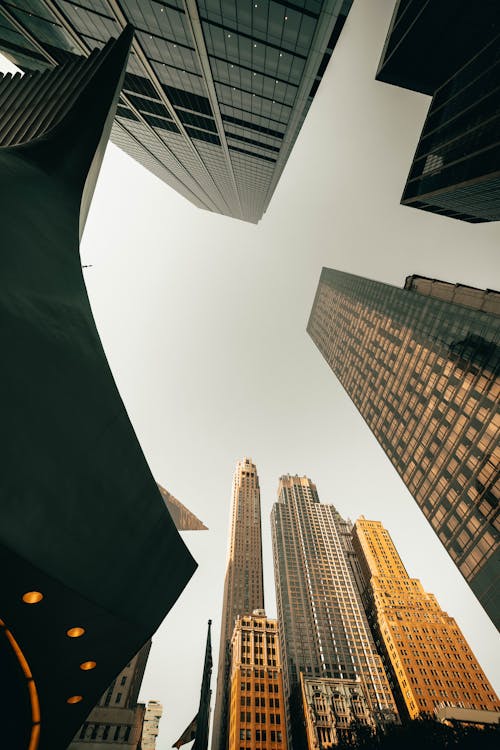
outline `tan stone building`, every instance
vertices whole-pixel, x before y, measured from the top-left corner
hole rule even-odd
[[[360,679],[350,680],[327,678],[312,679],[306,678],[301,672],[300,679],[308,750],[324,750],[335,746],[342,740],[349,741],[356,731],[353,727],[360,726],[368,727],[374,730],[376,725],[368,705]]]
[[[148,641],[138,653],[119,674],[103,695],[98,703],[92,710],[69,746],[68,750],[102,750],[109,747],[115,747],[125,750],[140,750],[145,706],[137,701],[152,641]]]
[[[229,721],[229,737],[228,750],[286,750],[285,704],[284,700],[282,667],[280,653],[277,621],[267,619],[264,610],[254,610],[253,614],[238,617],[235,624],[230,650],[231,667],[230,676]]]
[[[230,646],[236,619],[240,615],[264,608],[260,496],[259,480],[256,467],[249,457],[238,461],[233,477],[230,541],[224,587],[215,709],[214,713],[212,741],[212,750],[225,750],[227,744],[228,722],[228,707],[230,672]]]
[[[353,541],[361,566],[366,586],[364,594],[374,629],[378,635],[388,669],[393,678],[395,690],[411,719],[436,712],[445,705],[485,711],[500,711],[500,704],[496,695],[454,619],[441,609],[434,595],[426,592],[418,579],[410,578],[387,531],[379,521],[371,521],[362,517],[354,524]]]
[[[178,530],[186,531],[197,530],[207,530],[207,528],[198,518],[165,488],[158,484],[159,489],[166,506]]]
[[[159,725],[163,711],[163,708],[160,702],[151,699],[147,704],[144,719],[141,746],[141,750],[156,750],[156,742],[159,732]]]
[[[396,705],[366,617],[357,581],[357,561],[352,544],[351,523],[342,518],[333,505],[320,503],[316,485],[307,477],[285,475],[279,479],[278,502],[274,504],[271,516],[271,525],[278,617],[280,624],[280,644],[283,663],[289,739],[298,744],[303,737],[302,700],[300,674],[314,682],[324,678],[351,681],[361,679],[363,693],[374,721],[381,725],[399,720]]]

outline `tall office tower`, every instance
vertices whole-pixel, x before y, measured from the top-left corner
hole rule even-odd
[[[256,223],[266,210],[332,54],[353,0],[315,0],[287,5],[280,0],[254,2],[234,0],[173,0],[165,3],[154,0],[87,0],[84,4],[70,0],[39,0],[33,2],[0,3],[0,49],[23,69],[44,69],[73,54],[86,55],[129,23],[136,29],[133,49],[111,137],[113,141],[162,180],[200,208]]]
[[[87,750],[90,745],[91,750],[105,750],[111,746],[121,750],[144,750],[141,740],[145,715],[145,706],[137,701],[152,641],[148,641],[113,681],[86,719],[67,750]]]
[[[142,735],[141,746],[141,750],[156,750],[156,742],[159,732],[159,725],[163,711],[162,705],[157,701],[152,700],[147,703],[145,712]]]
[[[228,750],[286,750],[286,717],[278,629],[278,624],[276,620],[267,619],[264,610],[255,610],[251,615],[239,616],[236,620],[230,648],[230,678]]]
[[[498,472],[500,453],[498,410],[500,395],[500,294],[409,276],[404,289],[329,269],[323,269],[308,325],[308,332],[372,431],[452,558],[493,621],[500,626],[498,574],[499,545]]]
[[[496,85],[499,75],[500,43],[500,17],[497,0],[482,0],[480,7],[468,0],[398,0],[377,73],[376,79],[434,96],[429,111],[403,194],[401,203],[449,217],[475,223],[500,220],[500,190],[498,178],[500,157],[496,135],[500,119],[500,96]]]
[[[260,499],[259,481],[255,464],[248,458],[238,461],[233,478],[230,540],[224,587],[216,697],[214,716],[212,742],[212,750],[225,750],[227,744],[230,653],[230,645],[236,618],[241,615],[264,609]]]
[[[366,588],[365,594],[375,630],[384,649],[388,665],[400,698],[401,709],[413,719],[424,714],[431,714],[444,706],[450,706],[483,711],[500,711],[499,701],[454,619],[441,609],[433,594],[426,593],[418,579],[410,578],[387,531],[379,521],[370,521],[361,516],[354,525],[353,542],[360,561]]]
[[[300,724],[295,725],[301,714],[300,674],[314,686],[324,680],[357,682],[358,691],[368,706],[373,720],[382,723],[395,720],[397,711],[381,659],[376,650],[361,600],[356,580],[357,565],[351,541],[350,526],[331,505],[320,504],[316,487],[309,478],[286,475],[279,480],[278,502],[274,504],[271,517],[272,537],[281,652],[285,671],[285,691],[289,712],[287,723],[298,746],[301,730]]]
[[[179,535],[159,493],[114,382],[96,328],[82,274],[79,244],[116,109],[132,40],[131,28],[96,53],[40,74],[0,76],[0,212],[2,267],[0,282],[0,342],[4,388],[0,389],[2,472],[0,484],[0,567],[10,573],[1,577],[0,657],[2,680],[2,747],[53,750],[66,747],[109,683],[151,637],[197,567]]]

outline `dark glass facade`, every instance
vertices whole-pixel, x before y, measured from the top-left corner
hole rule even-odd
[[[376,75],[377,80],[431,95],[486,45],[500,30],[500,20],[497,0],[482,0],[480,5],[469,0],[397,0]]]
[[[24,69],[45,68],[72,54],[86,55],[130,23],[135,29],[133,48],[111,138],[117,145],[199,207],[256,223],[265,212],[326,68],[353,0],[301,0],[290,5],[278,0],[243,2],[236,0],[120,0],[88,0],[84,3],[67,0],[15,0],[0,4],[0,49]]]
[[[498,598],[498,542],[500,521],[498,511],[499,483],[500,317],[498,313],[498,294],[410,276],[404,289],[329,269],[323,269],[308,326],[308,332],[371,429],[459,569],[494,622],[500,625],[500,606]],[[461,304],[446,299],[461,299]]]
[[[396,6],[377,74],[376,79],[434,96],[431,104],[401,201],[405,205],[473,223],[498,220],[500,216],[500,146],[498,142],[500,123],[500,94],[498,88],[500,73],[500,15],[497,0],[486,0],[479,5],[468,0],[451,0],[440,2],[416,0],[400,0]]]
[[[500,220],[500,145],[498,135],[500,128],[500,95],[497,87],[500,76],[500,34],[435,92],[413,161],[401,203],[473,223]]]

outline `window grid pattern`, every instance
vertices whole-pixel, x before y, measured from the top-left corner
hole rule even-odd
[[[500,623],[500,610],[494,593],[498,588],[497,556],[500,525],[499,508],[500,413],[500,317],[496,315],[336,271],[324,268],[308,326],[308,332],[355,404],[458,567],[494,620]]]
[[[454,619],[441,609],[435,597],[424,590],[420,581],[409,577],[389,534],[380,522],[361,518],[356,521],[354,528],[354,545],[361,562],[366,584],[365,599],[371,621],[383,647],[386,662],[399,694],[411,719],[434,712],[444,706],[456,706],[479,710],[500,711],[500,704],[496,695]]]
[[[29,42],[30,33],[58,60],[64,55],[83,53],[73,34],[90,50],[102,46],[109,37],[118,35],[125,19],[135,27],[136,51],[131,54],[117,118],[122,128],[114,128],[112,136],[118,145],[198,206],[256,223],[263,216],[327,64],[353,0],[300,1],[288,6],[276,0],[263,0],[257,3],[232,0],[210,0],[163,2],[154,0],[85,0],[53,0],[60,15],[52,14],[42,1],[12,0],[4,4],[26,31],[26,37],[0,13],[0,47],[22,66],[43,68],[52,63]],[[193,22],[201,25],[202,43],[193,32]],[[320,50],[315,40],[319,38],[326,40]],[[215,101],[209,97],[212,84],[215,91]],[[202,65],[207,55],[208,67]]]
[[[285,689],[288,700],[300,691],[300,674],[309,679],[360,680],[371,715],[393,721],[398,714],[383,666],[374,644],[355,579],[355,557],[351,542],[350,527],[333,506],[320,504],[315,485],[306,477],[283,476],[280,480],[277,503],[272,507],[271,522],[278,616],[282,627],[280,642],[285,671]]]

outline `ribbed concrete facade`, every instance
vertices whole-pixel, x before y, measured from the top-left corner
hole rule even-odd
[[[500,461],[500,425],[498,418],[500,399],[500,316],[498,312],[499,292],[467,288],[419,277],[410,277],[404,289],[326,268],[322,272],[307,329],[311,337],[367,423],[460,571],[495,624],[500,627],[499,567],[500,537],[498,466]]]
[[[382,645],[388,670],[393,680],[404,711],[413,719],[425,714],[433,714],[445,706],[496,712],[500,711],[500,702],[454,619],[441,609],[434,595],[427,593],[418,579],[410,578],[389,534],[380,522],[360,518],[355,523],[353,532],[354,546],[360,561],[366,586],[365,598],[375,630]]]
[[[228,739],[228,706],[230,671],[230,644],[237,617],[264,608],[260,497],[259,481],[256,466],[249,457],[237,462],[233,480],[230,537],[228,559],[224,588],[216,695],[212,740],[212,750],[225,750]]]
[[[23,69],[43,69],[72,54],[86,55],[130,23],[137,32],[111,139],[140,163],[200,208],[256,223],[267,208],[345,22],[352,0],[316,0],[288,5],[278,0],[247,2],[235,0],[175,0],[164,4],[153,0],[88,0],[81,4],[70,0],[41,0],[34,5],[0,4],[0,49]]]
[[[393,721],[398,714],[380,656],[377,652],[365,614],[356,580],[357,562],[352,546],[350,527],[332,505],[320,504],[316,486],[308,477],[286,476],[280,478],[277,503],[272,508],[271,523],[277,603],[282,655],[284,664],[286,697],[291,700],[289,718],[296,721],[297,708],[301,706],[300,673],[307,679],[324,678],[359,680],[372,718],[378,722]]]

